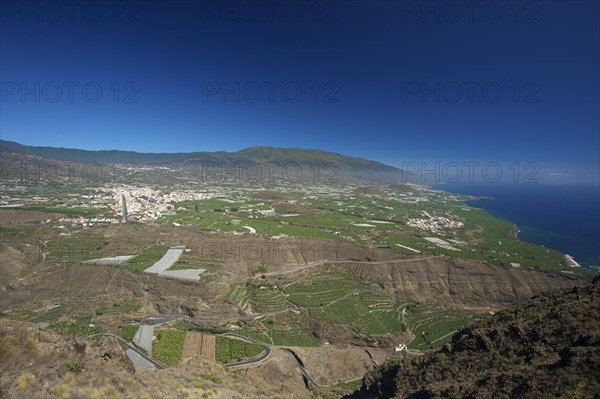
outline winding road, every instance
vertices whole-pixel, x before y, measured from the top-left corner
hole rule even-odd
[[[306,369],[303,362],[302,361],[298,355],[292,350],[288,348],[280,348],[284,351],[285,351],[289,353],[294,357],[298,364],[298,366],[304,379],[305,383],[307,387],[311,386],[311,385],[315,387],[323,387],[323,386],[317,383],[311,376]]]
[[[270,347],[264,343],[260,341],[233,333],[224,333],[220,336],[228,337],[259,345],[263,348],[263,352],[256,356],[251,358],[245,359],[239,362],[235,362],[226,364],[225,367],[234,369],[239,368],[243,368],[253,366],[260,364],[264,361],[271,355],[272,351]]]
[[[311,262],[304,264],[287,264],[280,267],[287,269],[277,271],[257,274],[255,278],[262,278],[263,274],[265,277],[294,273],[305,269],[328,264],[353,264],[376,265],[410,262],[433,258],[443,257],[445,255],[426,255],[428,256],[423,256],[411,258],[398,259],[394,259],[382,261],[367,261],[345,260],[341,259],[339,260],[323,260]]]

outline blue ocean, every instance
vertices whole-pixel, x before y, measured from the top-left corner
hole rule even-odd
[[[438,185],[434,187],[449,192],[486,197],[481,199],[466,201],[468,205],[484,209],[494,216],[513,222],[520,228],[519,239],[543,245],[573,256],[581,266],[600,265],[600,186],[594,185],[519,184],[463,183]]]

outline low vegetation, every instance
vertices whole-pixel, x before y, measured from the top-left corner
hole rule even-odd
[[[129,324],[122,326],[119,330],[121,337],[128,341],[132,341],[135,335],[139,328],[139,325],[133,324]]]
[[[59,333],[71,336],[86,336],[94,334],[98,334],[104,332],[103,326],[96,325],[92,323],[92,318],[88,316],[79,316],[72,322],[62,322],[51,325],[52,329]]]
[[[66,313],[67,307],[63,305],[59,305],[53,307],[45,312],[34,317],[30,321],[35,323],[52,322],[58,319]]]
[[[219,336],[217,336],[216,345],[216,360],[221,363],[227,364],[236,361],[240,361],[246,358],[256,356],[263,352],[263,347],[257,344],[245,342],[241,340]]]
[[[166,365],[172,366],[176,365],[181,361],[186,331],[176,330],[159,330],[156,335],[157,339],[152,348],[152,356]]]
[[[387,362],[380,368],[366,375],[361,389],[344,398],[353,399],[416,397],[423,398],[462,398],[466,397],[489,398],[508,398],[512,397],[533,398],[550,397],[579,398],[592,397],[600,391],[600,331],[597,327],[600,323],[600,278],[596,277],[591,285],[543,295],[462,329],[452,337],[451,342],[438,350],[419,357],[398,358]]]
[[[139,271],[143,271],[151,266],[162,258],[166,253],[169,248],[168,246],[158,245],[145,249],[143,252],[123,263],[121,266],[130,270]]]
[[[101,306],[96,309],[96,315],[100,316],[108,314],[125,314],[134,312],[140,309],[141,303],[138,301],[130,299],[124,299],[116,301],[110,306]]]

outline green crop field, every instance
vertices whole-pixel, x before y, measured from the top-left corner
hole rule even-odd
[[[288,308],[289,304],[281,290],[267,283],[259,285],[250,283],[246,284],[246,291],[248,292],[252,306],[255,312],[264,313],[276,312]]]
[[[51,239],[46,243],[44,252],[46,261],[65,262],[79,262],[99,258],[103,256],[103,248],[107,243],[103,237],[98,237],[93,236],[89,237],[72,237]]]
[[[313,213],[284,217],[280,215],[261,215],[255,211],[273,208],[282,199],[252,199],[236,194],[231,195],[234,203],[218,199],[179,203],[187,210],[181,210],[175,215],[164,216],[163,220],[198,225],[211,230],[249,232],[243,226],[253,227],[258,234],[269,235],[285,234],[291,236],[353,241],[365,245],[372,239],[377,245],[390,247],[395,252],[413,255],[413,251],[394,245],[399,244],[413,248],[425,254],[443,254],[454,257],[487,261],[499,264],[519,263],[526,267],[561,269],[566,267],[560,252],[537,245],[518,241],[510,236],[512,223],[494,217],[482,210],[464,205],[462,201],[469,197],[432,191],[422,192],[410,195],[383,188],[379,194],[355,192],[352,196],[344,197],[321,193],[303,202]],[[443,228],[435,233],[406,225],[409,218],[423,218],[423,211],[435,216],[442,216],[465,223],[461,228]],[[423,239],[432,236],[444,239],[457,239],[469,244],[458,247],[459,251],[447,250]],[[399,237],[397,232],[414,233],[413,237]],[[186,265],[176,264],[174,268],[184,268]],[[237,218],[237,225],[231,222]]]
[[[152,347],[152,356],[166,365],[173,366],[178,364],[181,360],[186,332],[179,330],[159,330],[156,335],[157,340]]]
[[[127,313],[135,312],[141,308],[141,303],[138,301],[130,299],[125,299],[116,301],[110,306],[99,306],[96,310],[96,315],[114,314]]]
[[[127,269],[137,271],[143,271],[150,267],[164,256],[169,248],[168,246],[161,245],[157,245],[146,249],[141,253],[130,259],[122,264],[120,265]]]
[[[139,328],[139,325],[135,324],[128,324],[121,327],[120,326],[119,332],[121,336],[122,337],[126,340],[128,341],[132,341],[136,333]]]
[[[263,333],[254,330],[244,329],[240,329],[235,331],[236,334],[257,340],[266,344],[273,344],[273,340],[267,335]]]
[[[320,346],[322,342],[311,333],[303,329],[301,325],[305,325],[309,314],[306,310],[301,310],[300,313],[292,312],[285,314],[281,314],[274,316],[270,319],[266,320],[264,324],[266,328],[267,333],[275,345],[284,346]]]
[[[112,211],[106,208],[104,209],[91,208],[79,207],[61,207],[41,205],[32,205],[30,206],[15,207],[10,209],[29,211],[34,211],[52,213],[57,213],[66,215],[71,216],[104,217],[108,217],[112,216]]]
[[[465,325],[470,321],[473,320],[473,316],[460,311],[443,309],[432,305],[420,304],[415,305],[409,305],[407,308],[407,322],[409,329],[416,338],[407,346],[412,349],[426,349],[439,347],[450,341],[452,333]]]
[[[63,305],[59,305],[49,310],[30,319],[31,322],[37,323],[46,322],[50,322],[54,321],[58,319],[65,314],[67,308]]]
[[[263,352],[263,349],[260,345],[246,342],[236,339],[218,336],[216,338],[216,359],[218,362],[226,364],[235,361],[239,361],[246,358],[256,356]]]
[[[230,289],[226,297],[230,302],[238,306],[242,309],[248,309],[249,305],[249,299],[248,294],[245,283],[234,283],[230,285]]]
[[[366,284],[353,275],[333,270],[320,270],[311,275],[311,282],[294,283],[289,285],[284,289],[289,301],[300,307],[308,308],[311,315],[327,322],[352,324],[360,331],[374,335],[388,335],[403,332],[405,328],[394,300],[386,295],[382,295],[377,289]]]
[[[280,346],[318,346],[321,344],[320,340],[304,328],[306,324],[309,313],[305,308],[298,311],[294,310],[273,315],[253,323],[252,330],[248,329],[239,330],[238,334],[247,336],[269,344]]]
[[[71,336],[85,336],[104,332],[103,326],[94,325],[92,328],[92,318],[88,316],[78,316],[73,323],[64,322],[56,323],[49,327],[59,333]]]
[[[204,259],[200,256],[195,256],[184,252],[179,258],[169,269],[170,270],[196,269],[205,269],[208,271],[214,271],[218,269],[217,267],[218,261],[209,261]]]

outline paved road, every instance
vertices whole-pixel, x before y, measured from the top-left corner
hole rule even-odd
[[[238,362],[226,364],[225,367],[235,369],[245,368],[255,366],[262,363],[271,355],[272,351],[270,346],[260,341],[233,333],[222,333],[221,336],[229,337],[251,343],[257,344],[263,347],[264,351],[259,355],[255,357]],[[149,356],[136,346],[130,343],[121,337],[110,333],[101,333],[88,336],[88,337],[101,336],[113,337],[151,363],[158,369],[165,369],[167,366]],[[325,387],[328,385],[320,385],[309,373],[301,359],[292,349],[286,348],[280,348],[283,350],[291,354],[297,362],[299,368],[307,386],[321,387]],[[360,377],[349,381],[353,381],[363,377]]]
[[[299,356],[292,350],[288,348],[280,348],[283,350],[289,353],[294,357],[298,364],[298,366],[305,381],[305,383],[308,387],[311,385],[315,387],[324,387],[324,386],[317,383],[308,372]]]
[[[141,321],[143,322],[152,325],[156,326],[181,319],[184,319],[181,317],[170,317],[152,316],[148,316]]]
[[[411,258],[395,259],[380,261],[367,261],[345,260],[342,259],[338,260],[324,260],[311,262],[304,264],[287,264],[282,266],[282,270],[265,273],[258,273],[255,278],[261,278],[261,276],[271,276],[294,273],[301,270],[322,265],[331,264],[353,264],[376,265],[410,262],[427,259],[441,257],[444,255],[429,255],[427,256],[423,256]]]

